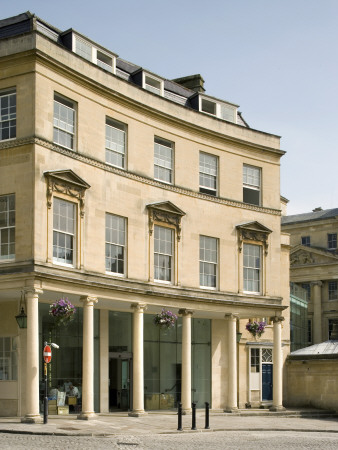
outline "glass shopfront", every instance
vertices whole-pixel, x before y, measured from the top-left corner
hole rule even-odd
[[[153,323],[153,316],[145,314],[144,319],[144,374],[145,410],[169,409],[176,408],[181,398],[182,335],[182,318],[178,319],[175,327],[167,330],[162,329]],[[211,400],[211,321],[206,319],[192,319],[192,401],[196,402],[198,407],[204,407],[204,402]]]
[[[82,383],[82,362],[83,328],[83,308],[78,307],[73,320],[67,325],[62,325],[56,326],[53,318],[49,314],[49,304],[45,304],[39,303],[39,338],[40,358],[41,362],[40,369],[40,402],[41,408],[43,407],[44,387],[44,368],[42,352],[44,346],[44,342],[55,343],[61,347],[58,349],[52,348],[52,359],[48,366],[47,378],[48,380],[49,414],[76,413],[81,412]],[[99,410],[99,310],[94,310],[94,408],[97,413]]]

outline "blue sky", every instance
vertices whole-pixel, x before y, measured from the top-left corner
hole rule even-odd
[[[62,30],[73,28],[128,60],[169,79],[199,73],[204,77],[207,94],[239,104],[244,117],[252,128],[282,136],[281,148],[288,153],[282,158],[281,177],[281,194],[289,199],[288,213],[293,214],[310,211],[319,205],[324,209],[338,207],[338,182],[337,178],[338,144],[338,0],[208,0],[170,0],[100,0],[92,1],[66,0],[51,1],[45,0],[21,0],[9,1],[1,0],[0,17],[6,18],[28,10]]]

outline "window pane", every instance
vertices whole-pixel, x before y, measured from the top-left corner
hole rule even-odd
[[[75,222],[75,205],[72,203],[54,197],[53,206],[53,261],[68,264],[73,264],[74,260],[74,254]]]
[[[154,228],[154,279],[162,281],[172,281],[172,268],[173,246],[173,230],[164,227],[156,226]]]
[[[243,285],[244,291],[253,292],[260,292],[261,261],[261,247],[257,245],[249,244],[244,244],[243,257]]]
[[[54,105],[54,142],[62,146],[72,149],[74,148],[75,119],[75,111],[74,106],[71,102],[56,95],[55,94]]]
[[[108,118],[107,117],[106,124],[106,162],[117,167],[124,168],[125,160],[126,129],[125,125]]]
[[[154,177],[155,179],[169,183],[172,183],[173,156],[173,147],[172,143],[156,138],[154,144]]]
[[[256,205],[260,205],[260,201],[261,169],[253,166],[243,165],[243,202]]]
[[[199,176],[200,192],[205,193],[211,195],[216,195],[217,185],[217,157],[212,155],[206,154],[201,152],[200,155],[199,172]]]
[[[4,91],[0,91],[0,140],[11,139],[16,137],[16,90],[6,90]]]
[[[106,214],[106,250],[105,263],[106,271],[120,274],[124,274],[125,254],[125,245],[126,239],[125,235],[126,227],[126,219],[121,217],[110,214]]]
[[[14,259],[15,257],[15,198],[14,194],[8,195],[0,196],[0,260]]]

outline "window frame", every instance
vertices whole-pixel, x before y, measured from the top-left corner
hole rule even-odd
[[[329,233],[327,234],[328,250],[336,250],[337,248],[337,233]],[[332,244],[333,242],[333,245],[329,245]]]
[[[73,151],[76,151],[76,138],[77,116],[77,106],[76,102],[54,91],[53,108],[53,143],[60,146]],[[61,114],[59,114],[59,117],[56,117],[56,112],[55,110],[56,104],[62,106],[68,112],[73,111],[73,123],[67,122],[65,128],[55,124],[61,122]],[[60,136],[67,137],[71,139],[71,146],[66,145],[61,142]],[[67,127],[72,127],[73,131],[68,130]],[[57,131],[58,135],[55,134]]]
[[[175,229],[168,227],[156,224],[154,224],[154,240],[153,259],[153,263],[154,267],[153,272],[154,281],[158,283],[170,284],[174,284],[175,280],[175,242],[176,236]],[[166,232],[170,232],[171,239],[170,244],[171,242],[171,253],[164,253],[156,250],[156,243],[160,240],[156,238],[157,230],[159,229],[163,230]],[[156,255],[169,257],[170,265],[169,269],[170,273],[170,278],[166,279],[156,278],[156,267],[160,272],[161,268],[160,265],[157,265],[157,259]],[[168,242],[167,240],[163,242]]]
[[[217,290],[218,286],[218,273],[219,245],[218,238],[202,235],[200,235],[199,244],[199,284],[200,288],[204,289]],[[214,242],[215,245],[216,261],[213,261],[206,259],[206,253],[208,252],[213,253],[213,248],[207,248],[206,245],[202,246],[202,241],[206,244],[208,242]],[[201,280],[207,277],[212,276],[215,278],[214,285],[211,286],[207,284],[202,284]],[[214,270],[214,275],[209,275],[205,270],[201,271],[201,267],[209,267],[211,266]],[[204,260],[202,257],[202,252],[204,249]]]
[[[301,283],[301,287],[306,291],[307,295],[307,302],[310,302],[311,300],[311,283],[309,282],[304,282],[306,283]]]
[[[301,236],[301,245],[309,247],[311,246],[311,236],[307,235],[305,236]]]
[[[0,90],[0,141],[6,141],[16,139],[17,123],[17,97],[16,88],[6,88]],[[2,138],[3,132],[3,125],[8,122],[8,132],[9,138]],[[7,110],[7,114],[2,114],[3,107],[2,106],[5,97],[7,97],[7,104],[8,102]],[[14,95],[14,101],[15,105],[11,105],[11,99]],[[15,107],[15,113],[11,113],[10,111],[12,107]],[[8,118],[4,118],[8,116]]]
[[[243,203],[244,203],[257,206],[262,206],[262,168],[257,166],[254,166],[249,164],[243,163],[242,173],[243,193]],[[246,169],[254,170],[257,171],[259,180],[259,185],[251,183],[248,182],[248,174],[246,171]],[[252,202],[246,201],[246,196],[250,193],[247,191],[254,192],[258,192],[258,202]]]
[[[199,154],[199,193],[212,196],[213,197],[218,197],[219,169],[219,163],[218,156],[206,152],[200,151]],[[211,167],[208,171],[205,165],[204,161],[204,170],[201,170],[203,167],[201,167],[202,163],[201,159],[202,155],[204,157],[212,158],[215,162],[215,169],[216,175],[209,173],[213,168]],[[213,188],[201,183],[201,178],[212,179],[215,181],[215,188]]]
[[[0,263],[11,261],[14,261],[16,256],[16,199],[15,194],[6,194],[0,196],[0,203],[3,198],[6,203],[6,209],[0,211],[0,218],[3,213],[6,221],[6,226],[0,226]],[[7,257],[2,257],[2,245],[6,245],[8,249]],[[8,236],[7,241],[5,244],[2,244],[2,236],[3,234]],[[9,253],[9,248],[10,250],[11,245],[14,245],[14,253]],[[8,239],[11,239],[11,234],[14,234],[14,241],[9,241]],[[12,203],[14,203],[14,209],[10,209]],[[10,223],[13,221],[13,215],[14,217],[14,224]],[[3,230],[7,230],[7,232]]]
[[[158,136],[154,136],[154,179],[167,184],[172,185],[174,184],[174,142],[164,139]],[[156,155],[157,145],[171,150],[171,158],[170,160],[171,166],[166,168],[165,164],[159,164],[161,155]],[[170,175],[170,182],[164,179],[159,176],[156,176],[156,168],[159,168],[159,174],[161,170]]]
[[[54,197],[53,202],[53,231],[52,235],[53,239],[53,247],[52,256],[53,264],[61,265],[68,267],[76,267],[77,245],[77,233],[78,229],[77,204],[68,200],[58,197]],[[55,228],[55,208],[57,202],[65,202],[68,206],[72,205],[73,217],[73,234],[65,230]],[[60,236],[61,235],[67,236],[71,236],[72,244],[72,262],[59,261],[59,258],[54,256],[54,248],[64,248],[54,244],[54,235]],[[67,248],[65,245],[64,250],[66,254]],[[61,216],[59,215],[61,221]]]
[[[18,366],[17,343],[17,338],[12,336],[1,336],[0,339],[0,384],[2,380],[3,381],[18,381]],[[6,375],[6,368],[7,370],[7,374],[9,374],[8,378],[3,378],[5,372]],[[5,345],[6,340],[9,345]]]
[[[332,280],[328,281],[328,300],[330,301],[334,301],[338,300],[338,281],[336,280]]]
[[[334,323],[338,323],[338,318],[331,317],[333,318],[328,318],[328,340],[330,340],[333,326]]]
[[[163,79],[162,79],[151,74],[147,72],[143,71],[142,74],[142,87],[149,92],[162,97],[164,96],[164,84]],[[158,87],[154,86],[151,84],[149,84],[149,81],[153,82],[154,84],[160,86]]]
[[[127,136],[128,126],[124,123],[110,117],[106,116],[105,127],[105,162],[110,165],[125,170],[127,166]],[[107,134],[107,127],[117,130],[122,133],[124,133],[123,153],[116,149],[108,148],[107,143],[108,139]],[[122,165],[114,164],[108,161],[107,154],[122,155],[122,161],[123,161]],[[118,143],[111,140],[117,147]]]
[[[243,291],[244,293],[260,295],[262,294],[263,282],[262,278],[263,266],[263,249],[261,245],[254,243],[244,242],[243,245]],[[256,247],[259,251],[259,268],[245,264],[246,257],[253,258],[257,258],[257,255],[246,255],[246,250],[250,247]],[[251,271],[258,272],[258,290],[252,290],[246,289],[249,282],[257,283],[257,280],[246,277],[247,271]]]
[[[106,212],[105,217],[105,269],[107,274],[116,276],[121,277],[126,277],[127,259],[127,218],[111,213]],[[123,232],[124,236],[123,243],[124,244],[111,242],[107,241],[107,221],[108,217],[114,217],[123,222]],[[111,247],[119,247],[123,248],[123,272],[116,271],[118,272],[107,270],[107,245]],[[117,233],[121,230],[116,228]],[[115,229],[111,228],[111,229],[112,232]],[[119,261],[118,257],[116,261]],[[118,262],[117,265],[118,267]]]

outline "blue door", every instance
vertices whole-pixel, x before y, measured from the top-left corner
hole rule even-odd
[[[273,365],[271,364],[262,364],[262,401],[267,401],[272,400],[272,389],[273,383],[272,385],[273,373]]]

